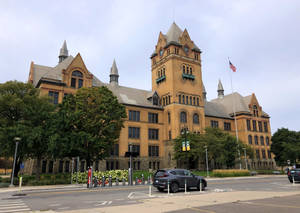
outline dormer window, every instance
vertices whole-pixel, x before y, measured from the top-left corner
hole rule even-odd
[[[187,55],[189,51],[189,47],[188,46],[184,46],[184,51]]]
[[[153,105],[158,105],[159,101],[159,99],[155,94],[153,97]]]
[[[159,55],[162,56],[163,54],[163,50],[162,48],[159,52]]]
[[[253,115],[256,117],[258,117],[258,110],[256,105],[253,105]]]
[[[83,85],[83,74],[79,71],[75,70],[77,71],[74,71],[72,72],[71,85],[72,88],[81,88]]]

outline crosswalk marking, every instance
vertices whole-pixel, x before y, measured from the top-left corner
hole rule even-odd
[[[19,200],[0,200],[0,213],[9,213],[26,212],[31,210],[22,200],[18,199]]]

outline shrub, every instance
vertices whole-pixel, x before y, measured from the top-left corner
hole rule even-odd
[[[249,170],[244,170],[232,169],[230,170],[213,170],[212,175],[210,176],[219,177],[231,177],[246,176],[250,176],[250,174]]]

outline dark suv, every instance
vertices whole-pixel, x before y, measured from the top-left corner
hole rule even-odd
[[[296,169],[289,170],[287,176],[288,174],[288,178],[291,183],[293,183],[293,179],[294,177],[294,181],[300,181],[300,168],[296,168]]]
[[[188,170],[184,169],[167,169],[165,170],[159,170],[155,173],[154,177],[153,186],[157,188],[161,192],[168,188],[168,181],[169,183],[169,188],[171,192],[176,193],[180,188],[184,188],[185,187],[185,183],[187,184],[187,188],[196,187],[199,191],[200,189],[200,182],[202,185],[201,189],[205,191],[205,187],[207,187],[207,183],[205,179],[201,176],[197,176],[193,174]]]

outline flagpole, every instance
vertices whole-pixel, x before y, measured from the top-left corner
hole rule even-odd
[[[233,111],[235,126],[235,131],[237,143],[237,149],[238,153],[239,165],[240,170],[242,169],[241,160],[239,145],[238,130],[237,125],[236,114],[235,110],[236,112],[235,105],[235,99],[233,93],[234,89],[233,91],[232,76],[231,72],[229,72],[231,85],[232,94],[233,106]],[[228,62],[230,61],[228,56]]]

